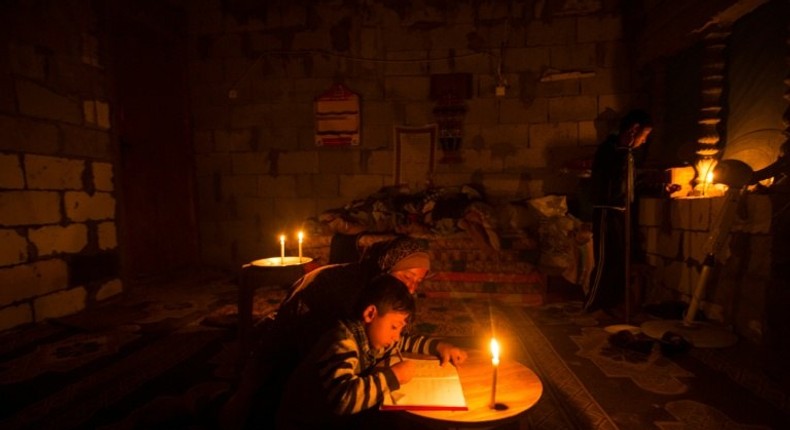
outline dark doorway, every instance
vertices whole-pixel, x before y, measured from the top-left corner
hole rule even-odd
[[[111,77],[115,80],[115,117],[119,143],[119,239],[123,280],[131,282],[169,275],[197,266],[199,255],[195,204],[193,150],[191,146],[188,120],[185,19],[183,15],[163,4],[147,1],[142,3],[128,2],[130,6],[124,9],[123,2],[110,2],[115,9],[107,12]]]

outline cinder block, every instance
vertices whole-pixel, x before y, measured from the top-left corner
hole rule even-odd
[[[487,194],[493,197],[499,197],[515,195],[521,186],[521,177],[517,174],[491,174],[485,175],[482,182]]]
[[[671,205],[670,212],[670,221],[673,229],[686,230],[691,230],[692,223],[691,220],[691,205],[692,207],[691,199],[673,199],[669,201]]]
[[[232,174],[232,157],[236,154],[218,154],[206,155],[200,154],[195,157],[196,169],[196,174],[198,178],[205,177],[210,177],[215,174],[224,175]],[[258,168],[258,165],[253,167]]]
[[[94,159],[111,160],[111,155],[110,134],[106,131],[64,124],[60,124],[60,128],[62,136],[62,154],[77,157],[84,157]]]
[[[60,139],[58,127],[52,123],[28,120],[20,117],[13,117],[4,115],[0,115],[0,135],[4,137],[0,141],[0,150],[9,150],[30,153],[51,154],[59,151]]]
[[[686,260],[690,260],[700,264],[704,261],[708,253],[712,251],[710,241],[710,232],[686,231],[684,234],[684,256]],[[724,257],[725,250],[723,248],[720,257]]]
[[[672,229],[671,231],[667,232],[660,230],[657,236],[657,249],[656,253],[660,256],[672,260],[684,260],[685,258],[683,244],[685,243],[683,238],[685,232],[677,229]]]
[[[631,71],[627,68],[598,68],[595,72],[595,76],[580,80],[581,86],[581,94],[585,95],[614,94],[624,93],[623,94],[633,93]]]
[[[60,200],[60,194],[56,192],[44,191],[0,191],[0,225],[11,226],[48,224],[58,223],[61,219]]]
[[[106,102],[96,100],[95,105],[96,103],[96,113],[97,125],[99,128],[107,130],[111,128],[110,105]]]
[[[245,129],[225,130],[214,130],[214,149],[218,152],[246,152],[252,150],[252,133],[250,128],[243,128]]]
[[[11,189],[22,189],[25,185],[24,178],[18,156],[13,154],[0,154],[0,188]]]
[[[422,76],[409,76],[405,77],[395,76],[385,77],[385,98],[392,100],[414,100],[421,101],[429,98],[430,88],[430,78]]]
[[[350,199],[355,199],[364,198],[368,196],[372,193],[380,189],[384,184],[384,177],[380,175],[363,174],[349,175],[341,175],[339,177],[339,186],[340,196],[346,197]]]
[[[314,151],[287,151],[280,153],[280,154],[277,160],[278,173],[285,175],[293,174],[299,175],[319,173],[318,168],[318,152]]]
[[[486,127],[481,127],[481,135],[488,147],[492,152],[492,156],[505,156],[509,152],[513,152],[517,149],[521,148],[525,149],[529,147],[529,136],[530,126],[527,124],[504,124]],[[511,150],[502,151],[502,145],[506,145]]]
[[[550,47],[546,46],[531,46],[529,47],[518,47],[508,48],[506,51],[505,63],[513,70],[520,71],[539,71],[550,66]]]
[[[123,285],[121,279],[114,279],[101,285],[95,295],[96,301],[102,301],[114,296],[123,292]]]
[[[270,160],[270,153],[262,152],[239,152],[230,154],[231,172],[235,175],[247,175],[256,174],[261,175],[270,173],[272,163]],[[216,154],[212,157],[220,157],[220,154]],[[211,167],[222,167],[216,164]],[[278,153],[278,161],[281,154]]]
[[[663,225],[663,210],[664,204],[670,204],[663,199],[647,197],[643,197],[639,199],[639,226],[648,226],[657,227]]]
[[[315,216],[318,209],[314,199],[295,198],[293,199],[278,199],[274,201],[274,208],[272,225],[282,225],[282,231],[296,231],[302,227],[304,220],[311,216]]]
[[[549,114],[549,122],[575,121],[593,121],[597,115],[597,96],[571,96],[569,97],[561,97],[549,98],[548,102]]]
[[[466,105],[467,107],[466,122],[470,124],[475,124],[487,127],[497,126],[499,122],[499,108],[500,100],[493,98],[482,98],[467,101]],[[528,125],[521,122],[524,126]]]
[[[113,165],[109,163],[99,162],[92,162],[93,184],[96,190],[101,191],[114,191],[113,176]]]
[[[528,103],[519,99],[506,99],[500,100],[498,104],[499,122],[503,124],[521,124],[546,123],[548,120],[548,100],[545,98],[537,98]]]
[[[87,295],[86,290],[82,287],[77,287],[40,297],[34,300],[33,304],[37,321],[41,321],[50,318],[56,318],[73,314],[84,309],[86,305],[86,299]]]
[[[522,172],[529,169],[539,169],[546,168],[548,164],[547,152],[541,149],[529,148],[517,148],[514,154],[506,156],[504,160],[504,172]]]
[[[331,150],[323,150],[318,152],[319,162],[319,172],[326,174],[352,174],[361,172],[359,161],[359,152],[350,150],[337,151]]]
[[[332,79],[327,77],[294,79],[293,77],[289,76],[292,82],[286,95],[287,98],[285,102],[291,102],[308,103],[312,105],[316,97],[331,88],[333,84]]]
[[[275,197],[286,198],[296,196],[296,181],[294,175],[281,175],[274,177],[267,175],[262,175],[258,177],[258,197]]]
[[[541,98],[553,98],[567,96],[576,96],[580,95],[581,90],[579,79],[563,79],[565,80],[560,80],[544,82],[537,82],[536,87],[536,97]]]
[[[27,261],[28,255],[28,243],[25,237],[19,234],[16,230],[8,229],[0,229],[0,266],[9,266]]]
[[[115,222],[103,222],[98,224],[98,243],[99,249],[104,250],[109,250],[117,248],[117,230]]]
[[[374,149],[385,148],[391,148],[394,146],[393,141],[393,127],[390,125],[375,125],[373,126],[364,126],[361,132],[361,146]],[[301,139],[308,142],[309,147],[315,147],[314,140],[314,134],[311,132],[307,139]],[[302,147],[307,147],[303,145]]]
[[[584,146],[597,147],[603,139],[602,137],[598,135],[598,131],[595,125],[595,121],[579,121],[578,125],[579,129],[579,145]]]
[[[110,108],[107,102],[96,100],[83,100],[83,115],[85,124],[92,125],[106,130],[110,128],[111,123],[110,116]]]
[[[543,123],[531,124],[529,128],[529,137],[530,147],[537,148],[563,146],[577,146],[578,142],[578,127],[576,122],[552,122],[548,123]]]
[[[364,151],[360,152],[361,158],[362,169],[365,173],[386,176],[392,175],[394,171],[394,154],[392,151],[384,150],[374,150],[370,151]]]
[[[658,254],[660,230],[658,227],[641,226],[640,229],[641,234],[644,239],[642,246],[643,251],[650,254]]]
[[[23,324],[25,324],[33,322],[33,318],[32,309],[29,303],[23,303],[18,305],[5,307],[0,309],[0,332]]]
[[[339,197],[339,175],[335,174],[318,174],[313,176],[313,180],[314,190],[313,188],[314,197],[319,198],[335,199]],[[319,205],[319,209],[323,207]]]
[[[85,169],[85,161],[57,157],[41,156],[29,154],[25,156],[25,165],[27,185],[28,189],[69,190],[76,190],[83,189],[82,177]]]
[[[554,18],[550,21],[536,20],[529,21],[527,25],[526,44],[528,46],[559,45],[570,45],[576,42],[576,19],[572,18]]]
[[[28,235],[31,243],[37,247],[39,257],[49,256],[53,254],[68,253],[77,253],[82,251],[88,243],[87,226],[84,224],[70,224],[66,226],[46,226],[39,228],[30,229]]]
[[[578,41],[582,43],[587,42],[612,41],[623,40],[622,20],[620,15],[596,15],[594,16],[583,16],[578,18]]]
[[[593,69],[597,62],[596,47],[596,43],[575,43],[570,45],[560,46],[555,46],[551,47],[550,56],[551,56],[550,63],[551,67],[560,70],[589,70]]]
[[[391,127],[391,125],[397,123],[393,104],[386,101],[366,101],[361,107],[362,109],[362,117],[364,118],[365,128],[369,125],[387,125]]]
[[[689,205],[690,215],[688,229],[696,231],[706,231],[710,230],[711,224],[711,198],[699,198],[697,199],[685,199]]]
[[[222,192],[224,196],[245,197],[253,197],[258,196],[259,190],[259,175],[251,175],[226,175],[222,177]]]
[[[231,106],[230,111],[230,125],[233,129],[238,130],[249,127],[255,127],[260,126],[269,122],[275,108],[273,104],[265,103],[257,103],[255,104],[249,104],[245,105]],[[218,138],[215,135],[215,145]],[[224,147],[224,145],[216,145],[219,147]]]
[[[471,182],[472,175],[465,172],[461,173],[442,171],[437,171],[433,176],[433,180],[434,185],[439,186],[456,186],[459,184],[463,184]]]
[[[50,259],[26,264],[0,269],[0,285],[4,286],[0,290],[0,306],[42,295],[65,288],[68,280],[66,263],[59,259]]]
[[[115,199],[110,193],[102,192],[97,192],[92,195],[82,192],[69,191],[65,193],[64,201],[67,219],[77,222],[83,222],[89,220],[106,220],[115,218]]]
[[[20,112],[25,115],[54,120],[74,124],[82,124],[82,107],[80,103],[75,100],[52,91],[48,88],[27,80],[16,80],[16,88],[18,104]]]

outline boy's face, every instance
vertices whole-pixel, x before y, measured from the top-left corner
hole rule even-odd
[[[407,325],[409,314],[408,312],[392,311],[381,314],[374,305],[370,305],[363,314],[363,318],[366,325],[366,332],[370,345],[374,349],[383,349],[393,344],[400,338],[403,328]]]

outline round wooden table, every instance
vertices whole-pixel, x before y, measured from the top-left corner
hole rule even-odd
[[[536,404],[542,395],[543,388],[542,383],[534,372],[519,362],[506,359],[501,361],[498,371],[496,395],[497,408],[490,408],[493,373],[493,368],[490,355],[486,354],[481,351],[469,351],[469,358],[458,369],[463,390],[468,407],[468,411],[406,411],[410,418],[434,428],[454,428],[491,426],[513,421],[519,421],[519,428],[527,429],[525,412]]]

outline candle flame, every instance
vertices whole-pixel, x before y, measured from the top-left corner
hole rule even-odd
[[[285,235],[280,235],[279,238],[280,242],[283,243],[285,242]]]
[[[492,364],[494,365],[498,365],[499,363],[499,356],[500,350],[499,345],[496,339],[492,338],[491,341],[490,348],[491,346],[492,360]]]
[[[302,231],[299,231],[297,235],[298,239],[299,242],[301,243],[303,241],[304,235]]]

